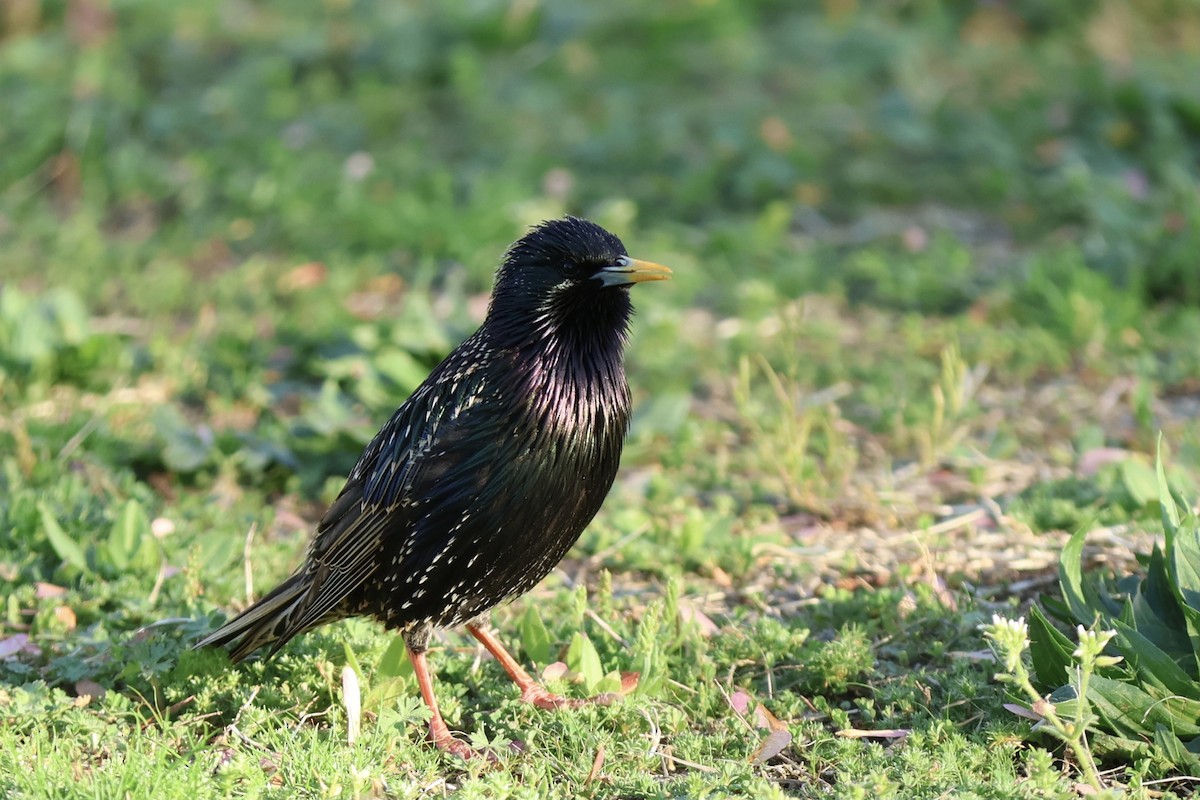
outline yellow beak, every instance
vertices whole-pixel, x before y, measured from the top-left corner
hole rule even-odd
[[[625,256],[612,266],[606,267],[600,270],[597,275],[605,286],[616,286],[627,285],[649,281],[666,280],[670,278],[672,272],[668,267],[651,262],[634,259]]]

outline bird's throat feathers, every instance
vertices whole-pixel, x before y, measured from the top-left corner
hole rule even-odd
[[[497,350],[508,353],[520,395],[527,398],[542,435],[584,430],[588,433],[578,442],[586,444],[586,449],[615,447],[618,455],[628,422],[630,396],[623,368],[623,355],[632,309],[627,289],[582,290],[576,286],[538,295],[542,302],[533,307],[516,303],[510,306],[502,293],[495,295],[482,332]]]
[[[539,293],[539,303],[529,305],[499,292],[494,296],[484,327],[489,339],[499,347],[519,352],[542,368],[558,372],[567,371],[563,378],[584,377],[573,373],[583,372],[596,379],[611,379],[620,375],[624,349],[627,341],[630,321],[633,312],[628,290],[624,287],[596,290],[565,284]]]

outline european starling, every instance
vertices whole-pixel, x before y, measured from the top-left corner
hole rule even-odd
[[[630,395],[622,363],[631,312],[630,285],[669,278],[669,268],[630,258],[619,238],[591,222],[570,217],[541,223],[509,248],[497,272],[485,323],[443,360],[394,414],[365,449],[339,495],[318,524],[302,568],[252,606],[195,646],[228,645],[234,663],[265,646],[272,655],[294,636],[327,622],[367,614],[403,634],[424,700],[431,709],[430,738],[438,747],[466,758],[474,752],[452,736],[438,710],[424,654],[432,630],[463,624],[495,657],[520,688],[522,699],[548,709],[574,704],[543,689],[485,628],[486,611],[533,588],[558,564],[599,509],[614,480],[629,420]]]

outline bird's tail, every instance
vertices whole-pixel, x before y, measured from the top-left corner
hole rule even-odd
[[[213,646],[228,646],[231,661],[237,663],[254,651],[270,645],[268,657],[276,652],[290,639],[317,624],[297,624],[304,616],[303,612],[311,587],[311,579],[303,571],[290,577],[231,621],[195,644],[194,648]]]

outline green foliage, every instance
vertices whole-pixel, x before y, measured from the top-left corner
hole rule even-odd
[[[795,257],[795,228],[822,249],[815,267],[785,276],[786,294],[846,268],[854,294],[907,308],[942,311],[959,308],[989,282],[955,239],[1007,238],[955,211],[976,208],[1000,216],[1023,237],[1041,239],[1071,229],[1089,266],[1136,293],[1195,301],[1190,256],[1196,249],[1195,147],[1200,116],[1188,82],[1196,57],[1187,46],[1162,48],[1159,32],[1185,27],[1195,10],[1175,9],[1181,23],[1138,9],[1139,27],[1088,3],[1061,15],[933,5],[846,9],[754,3],[682,4],[652,11],[623,5],[600,14],[572,1],[517,12],[495,1],[449,14],[419,5],[267,3],[230,24],[223,3],[205,0],[182,10],[167,6],[120,8],[117,24],[78,46],[59,6],[31,15],[0,59],[0,83],[15,113],[3,127],[0,202],[30,273],[60,279],[74,262],[103,266],[89,282],[111,302],[127,291],[106,277],[132,277],[152,261],[162,303],[194,308],[192,273],[225,270],[231,257],[268,252],[306,253],[306,260],[381,258],[430,278],[446,260],[469,265],[471,285],[480,288],[494,246],[510,232],[514,217],[581,207],[619,228],[640,218],[652,226],[687,221],[712,232],[708,250],[723,270],[738,271],[744,249]],[[878,222],[841,229],[873,208],[923,208],[953,234],[894,245],[907,226]],[[630,41],[630,22],[644,30],[653,47]],[[545,180],[549,171],[566,168],[568,181]],[[1116,56],[1095,41],[1122,43]]]
[[[523,615],[520,627],[522,647],[527,658],[535,664],[547,665],[551,659],[551,640],[535,604],[530,604]]]
[[[1149,557],[1145,577],[1129,576],[1113,581],[1100,581],[1082,575],[1082,552],[1086,532],[1078,531],[1063,552],[1060,573],[1063,602],[1045,600],[1047,607],[1065,621],[1110,628],[1115,632],[1111,647],[1121,657],[1110,661],[1086,687],[1085,697],[1095,716],[1089,723],[1098,733],[1095,744],[1104,751],[1129,757],[1149,758],[1161,769],[1190,770],[1200,765],[1200,521],[1189,504],[1182,511],[1169,485],[1160,459],[1157,466],[1157,488],[1165,537],[1161,548],[1156,544]],[[1072,663],[1069,643],[1038,613],[1031,638],[1033,661],[1040,683],[1052,687],[1060,686]],[[1055,693],[1063,709],[1078,703],[1078,686],[1074,695]]]
[[[868,303],[879,306],[926,313],[944,314],[962,310],[972,298],[980,293],[980,276],[970,251],[959,243],[946,239],[937,239],[928,250],[918,254],[902,249],[863,249],[849,256],[839,273],[829,276],[828,286],[844,292],[851,303]]]
[[[48,542],[65,566],[79,572],[97,572],[109,577],[116,577],[127,572],[149,572],[157,569],[161,561],[160,549],[152,534],[149,521],[143,508],[136,500],[130,499],[122,507],[105,540],[98,542],[88,535],[86,545],[64,531],[48,506],[42,502],[38,505],[43,530]]]
[[[1082,268],[1082,253],[1074,250],[1058,251],[1051,250],[1033,261],[1028,268],[1028,277],[1014,291],[1012,301],[1012,315],[1018,321],[1050,327],[1057,337],[1066,341],[1074,348],[1083,349],[1110,342],[1120,342],[1118,334],[1126,330],[1136,329],[1145,304],[1137,295],[1107,280],[1099,273]]]
[[[588,637],[582,633],[576,633],[572,639],[567,654],[566,662],[571,671],[582,677],[584,686],[589,694],[598,693],[598,688],[605,679],[605,675],[598,653]],[[609,687],[605,691],[612,691],[619,688],[619,677],[615,687]]]
[[[1090,725],[1095,721],[1090,700],[1089,689],[1100,681],[1096,672],[1120,661],[1119,657],[1102,655],[1105,646],[1116,635],[1114,631],[1085,630],[1082,625],[1077,628],[1079,645],[1069,656],[1069,682],[1063,690],[1072,692],[1080,701],[1059,706],[1046,700],[1034,686],[1024,661],[1025,651],[1030,648],[1029,629],[1022,618],[1013,621],[994,614],[991,624],[982,626],[987,640],[1003,669],[993,677],[1014,688],[1019,698],[1032,705],[1023,709],[1024,715],[1042,719],[1039,726],[1061,741],[1070,749],[1087,784],[1094,794],[1106,791],[1085,736]],[[1045,657],[1034,657],[1035,665]],[[1039,627],[1046,622],[1042,619]]]
[[[128,371],[135,357],[118,337],[92,332],[90,313],[80,295],[68,288],[58,288],[32,298],[12,285],[0,285],[0,387],[10,380],[23,392],[43,393],[54,383],[68,383],[90,388],[102,386],[107,376],[116,371]]]
[[[401,731],[428,721],[430,715],[428,709],[413,690],[416,686],[415,674],[402,636],[395,636],[374,665],[374,670],[369,675],[363,668],[350,644],[346,643],[344,649],[347,664],[356,672],[361,689],[361,709],[372,718],[377,726]]]
[[[864,629],[857,625],[851,624],[842,629],[834,640],[820,646],[813,655],[805,660],[804,664],[814,688],[843,695],[853,684],[865,685],[875,670],[875,658]]]
[[[581,3],[257,2],[16,4],[4,18],[0,57],[0,795],[40,797],[375,796],[627,796],[1076,797],[1069,769],[1023,739],[974,653],[979,612],[956,588],[977,576],[953,561],[975,525],[938,535],[928,549],[958,610],[896,558],[945,518],[995,502],[1036,530],[1144,522],[1155,510],[1157,482],[1143,459],[1160,427],[1179,442],[1179,464],[1200,463],[1194,392],[1200,361],[1197,301],[1196,10],[1177,3]],[[221,653],[187,649],[247,598],[247,567],[259,592],[296,566],[309,531],[368,438],[426,372],[479,322],[496,257],[527,223],[566,212],[585,214],[619,232],[633,252],[676,268],[666,290],[639,294],[628,363],[636,413],[617,485],[557,576],[494,621],[527,668],[566,670],[554,690],[576,697],[613,688],[620,672],[640,672],[638,687],[615,706],[543,715],[519,704],[502,670],[454,631],[433,641],[436,692],[452,727],[501,752],[500,770],[445,760],[424,742],[424,713],[400,639],[361,619],[308,633],[270,660],[231,666]],[[1171,603],[1126,581],[1109,587],[1115,628],[1131,596],[1135,615],[1111,647],[1143,637],[1162,650],[1094,677],[1115,701],[1089,706],[1101,725],[1114,704],[1193,685],[1185,650],[1166,610]],[[794,745],[764,765],[749,761],[762,740],[724,699],[744,688],[789,727]],[[1141,731],[1124,778],[1133,797],[1168,763],[1186,763],[1179,736]],[[1075,643],[1033,613],[1034,667],[1050,689],[1071,683]],[[360,739],[348,746],[338,675],[355,664],[366,710]],[[1090,448],[1129,450],[1125,461],[1061,478]],[[1176,468],[1170,481],[1190,493],[1188,468]],[[858,736],[907,730],[898,743]]]
[[[1158,491],[1154,470],[1146,459],[1130,456],[1116,463],[1104,465],[1092,475],[1085,477],[1074,475],[1057,480],[1036,483],[1023,492],[1010,504],[1009,511],[1038,531],[1059,530],[1079,530],[1090,524],[1110,526],[1134,521],[1149,522],[1158,518]],[[1182,469],[1172,470],[1171,479],[1178,485],[1190,485],[1193,479]]]

